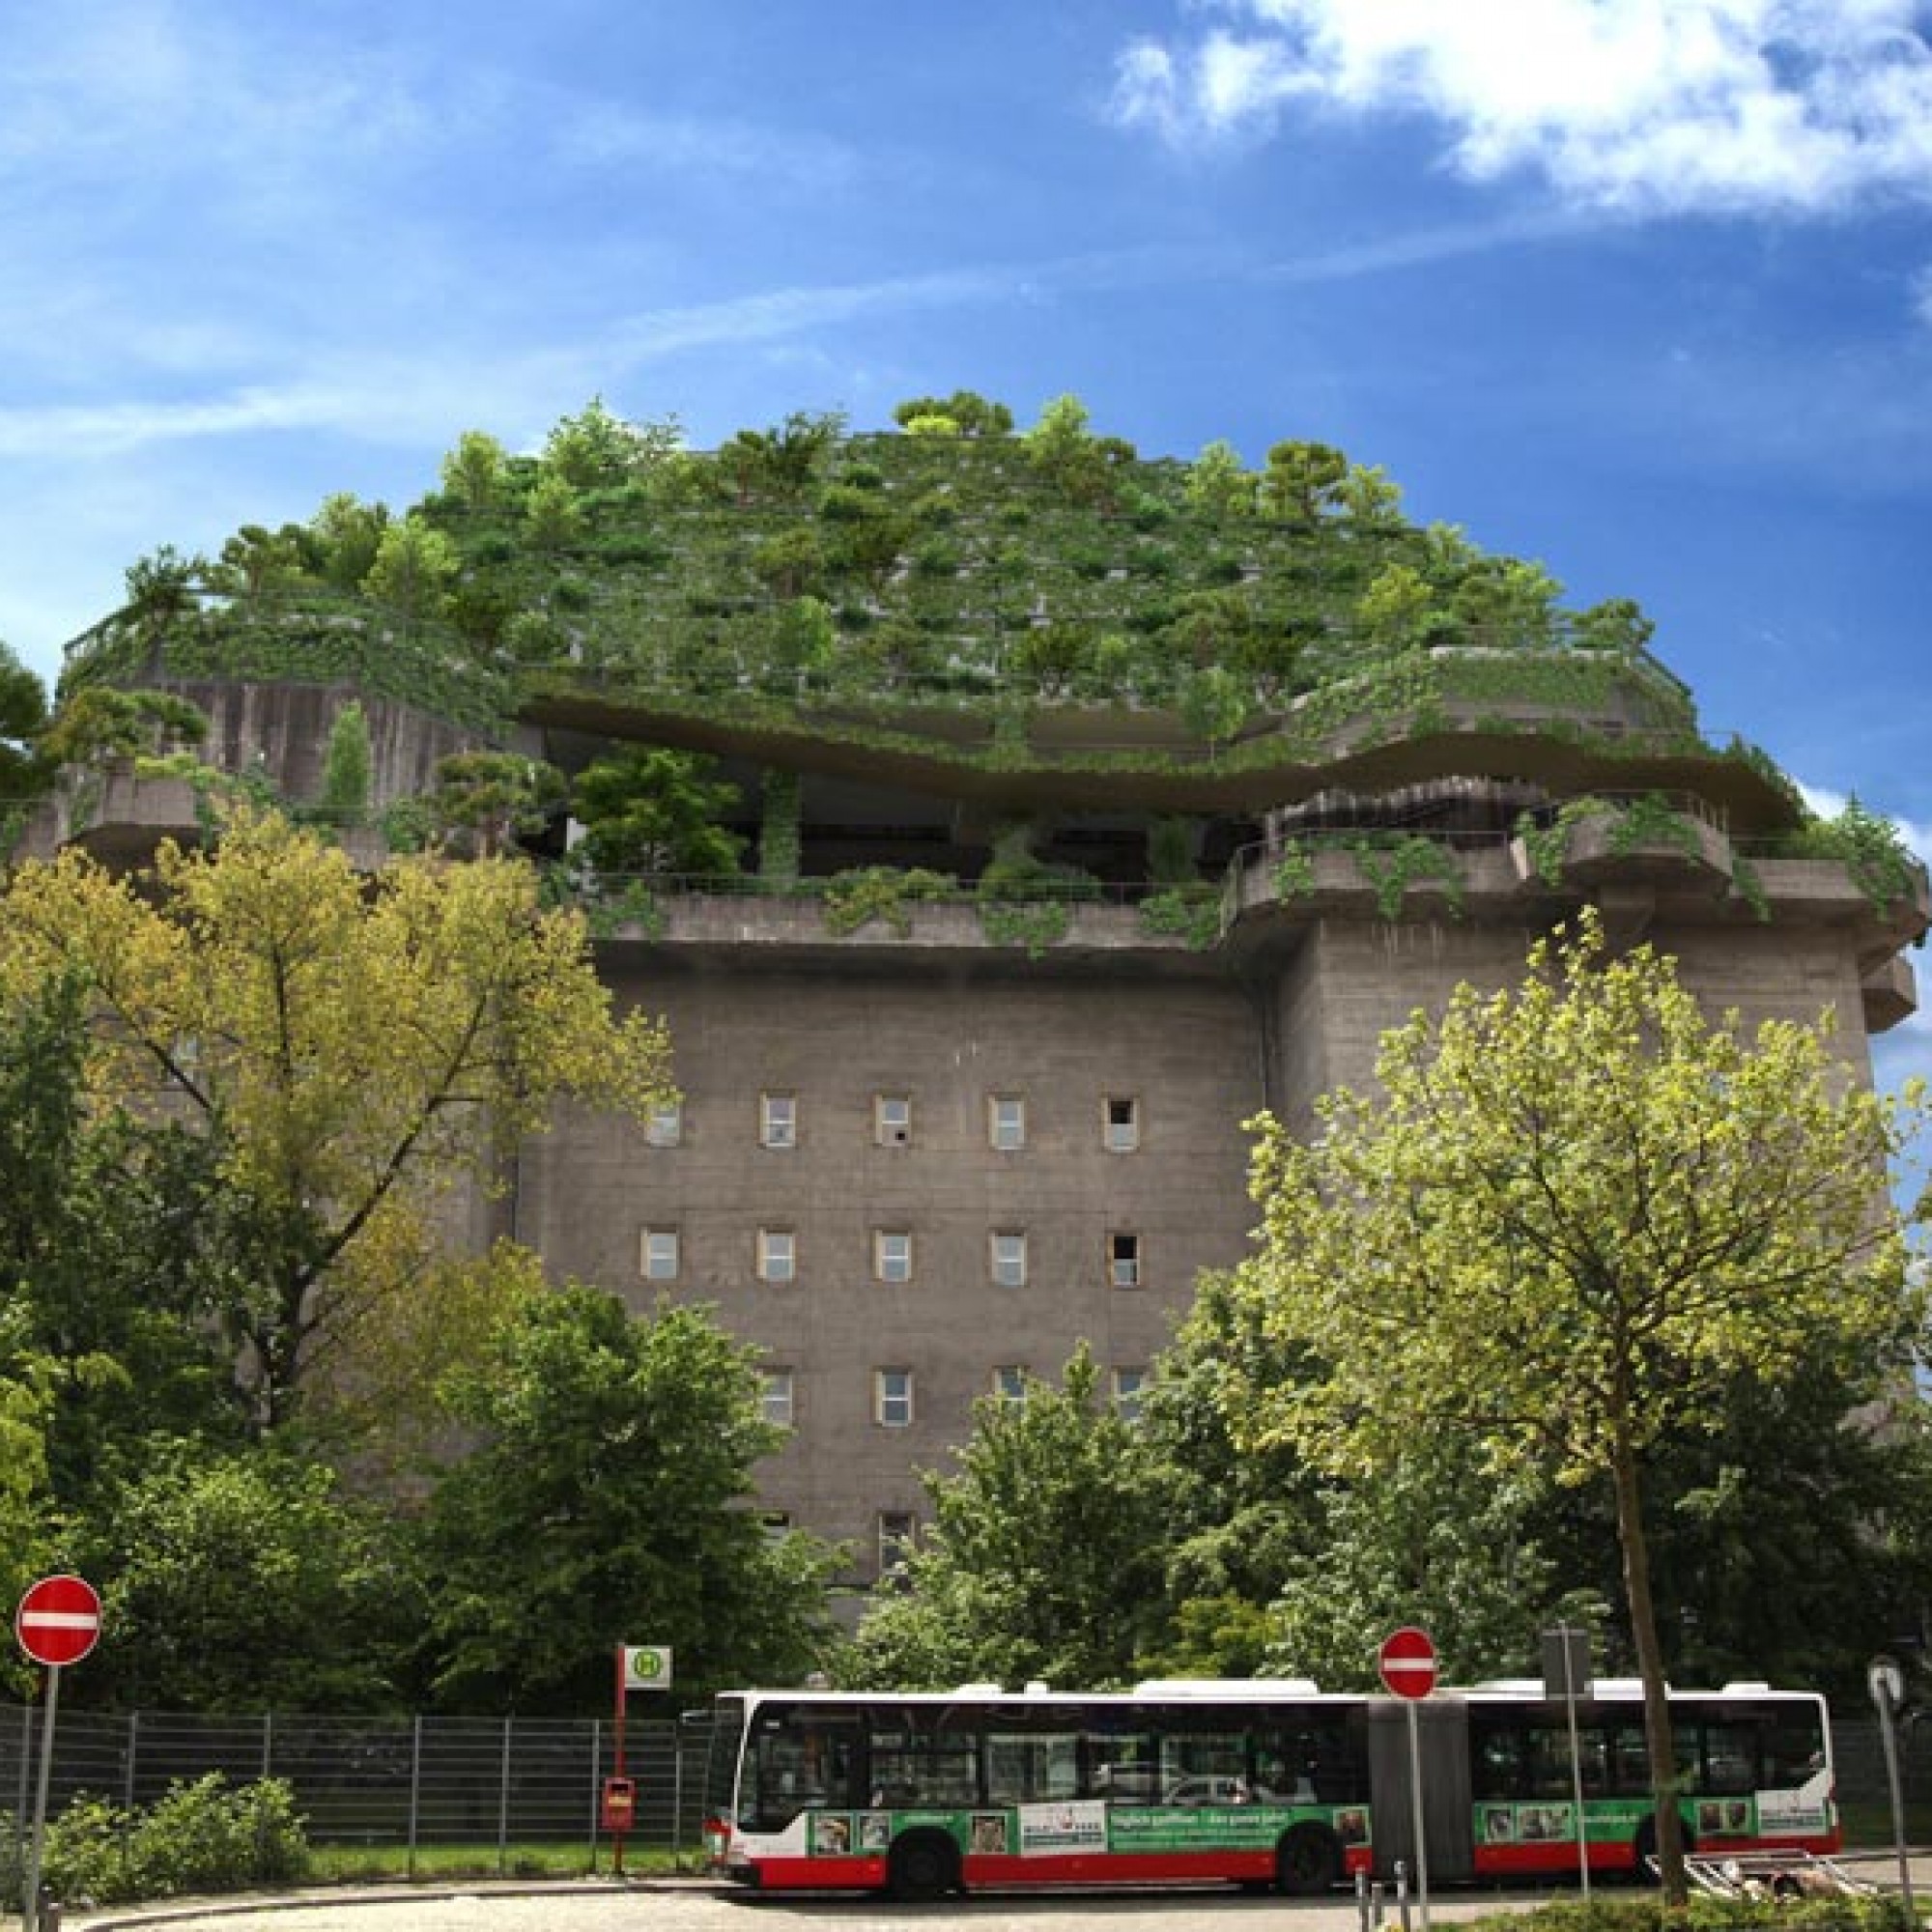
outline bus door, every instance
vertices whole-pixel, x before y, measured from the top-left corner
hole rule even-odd
[[[1474,1871],[1473,1816],[1466,1709],[1460,1701],[1430,1697],[1416,1705],[1428,1865],[1431,1882],[1470,1878]],[[1407,1703],[1395,1698],[1373,1698],[1369,1706],[1369,1745],[1374,1868],[1378,1877],[1392,1878],[1396,1861],[1403,1861],[1413,1886],[1416,1874]]]

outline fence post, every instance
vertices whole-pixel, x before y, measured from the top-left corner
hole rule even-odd
[[[601,1818],[602,1726],[600,1719],[593,1719],[591,1723],[589,1764],[589,1871],[593,1874],[597,1871]]]
[[[499,1782],[499,1808],[497,1843],[498,1876],[505,1875],[507,1868],[507,1853],[511,1740],[513,1718],[506,1716],[503,1724]]]
[[[408,1824],[408,1846],[407,1872],[412,1881],[416,1877],[417,1860],[422,1730],[423,1719],[419,1713],[413,1717]]]
[[[262,1758],[261,1777],[266,1781],[271,1775],[272,1751],[272,1714],[265,1711],[263,1719]]]
[[[683,1814],[684,1752],[681,1728],[673,1719],[670,1739],[673,1763],[673,1803],[670,1840],[670,1849],[674,1860],[681,1860],[684,1844],[682,1835]]]

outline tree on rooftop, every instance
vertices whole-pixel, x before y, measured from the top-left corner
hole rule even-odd
[[[576,780],[572,809],[586,828],[581,850],[600,874],[657,878],[678,875],[717,878],[736,874],[743,841],[724,828],[720,819],[739,802],[736,787],[713,778],[711,758],[663,748],[632,748],[588,766]]]
[[[1341,504],[1350,466],[1342,451],[1320,441],[1291,440],[1275,443],[1267,452],[1266,468],[1259,485],[1264,512],[1280,520],[1314,525]]]
[[[444,490],[473,511],[489,509],[502,491],[507,473],[508,454],[499,440],[485,432],[473,429],[462,433],[455,447],[443,458],[440,472]]]
[[[582,918],[540,909],[532,870],[501,860],[451,867],[430,858],[394,860],[372,884],[337,849],[271,815],[240,811],[211,852],[162,846],[151,876],[115,878],[79,850],[18,870],[0,903],[0,997],[21,998],[71,978],[99,1022],[89,1040],[88,1088],[133,1116],[190,1124],[220,1181],[204,1199],[225,1255],[220,1319],[253,1427],[275,1430],[339,1369],[329,1350],[368,1306],[414,1290],[425,1233],[456,1184],[488,1181],[503,1152],[546,1124],[554,1101],[567,1094],[641,1116],[668,1094],[668,1043],[659,1028],[636,1012],[618,1021],[595,974]]]
[[[363,503],[353,493],[339,492],[327,497],[314,515],[309,527],[320,555],[323,572],[330,583],[346,591],[359,588],[376,559],[384,531],[389,522],[389,512],[384,503]]]
[[[1643,948],[1614,958],[1592,912],[1531,952],[1526,982],[1490,997],[1461,987],[1438,1022],[1421,1014],[1383,1037],[1375,1096],[1341,1091],[1321,1101],[1313,1138],[1298,1141],[1264,1116],[1251,1184],[1264,1215],[1260,1248],[1234,1279],[1271,1336],[1306,1350],[1320,1366],[1309,1378],[1237,1390],[1249,1440],[1293,1442],[1310,1460],[1358,1477],[1391,1467],[1438,1438],[1470,1440],[1499,1482],[1527,1466],[1569,1486],[1605,1481],[1611,1493],[1658,1802],[1654,1830],[1670,1899],[1686,1896],[1671,1723],[1650,1568],[1644,1469],[1668,1444],[1719,1428],[1723,1396],[1739,1375],[1782,1383],[1821,1346],[1902,1363],[1923,1336],[1924,1295],[1908,1275],[1899,1227],[1883,1195],[1887,1167],[1918,1119],[1918,1100],[1881,1101],[1833,1058],[1829,1024],[1708,1022],[1667,960]]]

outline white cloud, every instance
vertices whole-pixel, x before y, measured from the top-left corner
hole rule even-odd
[[[1122,52],[1116,71],[1115,115],[1182,145],[1268,127],[1294,106],[1426,117],[1445,127],[1452,164],[1473,180],[1530,170],[1575,203],[1640,213],[1832,211],[1878,194],[1932,197],[1932,48],[1917,27],[1915,0],[1219,0],[1224,20],[1172,45],[1142,40]]]

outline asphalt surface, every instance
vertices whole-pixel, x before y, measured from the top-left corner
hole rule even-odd
[[[973,1932],[1186,1932],[1207,1925],[1232,1932],[1365,1932],[1354,1897],[1341,1890],[1323,1899],[1294,1899],[1212,1889],[983,1894],[913,1908],[858,1896],[762,1896],[705,1879],[602,1880],[343,1889],[225,1899],[157,1901],[150,1905],[65,1911],[61,1932],[121,1932],[121,1928],[170,1928],[170,1932],[930,1932],[938,1925],[961,1925]],[[1504,1912],[1527,1911],[1568,1892],[1526,1887],[1506,1890],[1445,1888],[1431,1896],[1431,1928]],[[1899,1869],[1894,1855],[1861,1851],[1839,1861],[1854,1876],[1886,1889],[1896,1889]],[[1912,1856],[1913,1886],[1922,1920],[1932,1907],[1932,1848],[1918,1848]],[[1406,1927],[1392,1897],[1386,1897],[1380,1932],[1424,1932],[1419,1908],[1411,1899]],[[20,1924],[16,1916],[0,1918],[0,1926]]]

